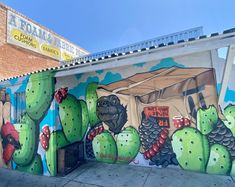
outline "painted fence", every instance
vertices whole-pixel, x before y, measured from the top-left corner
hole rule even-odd
[[[0,149],[2,153],[0,161],[1,167],[6,167],[37,174],[49,175],[54,176],[57,172],[56,149],[81,140],[85,141],[85,158],[110,163],[139,165],[155,167],[165,167],[172,166],[188,170],[212,174],[235,175],[235,104],[234,89],[228,88],[230,96],[225,101],[225,108],[221,109],[218,105],[218,90],[221,80],[217,75],[219,70],[211,66],[210,54],[206,52],[184,57],[162,59],[162,61],[144,62],[129,66],[58,78],[54,78],[54,73],[50,71],[31,75],[20,79],[23,82],[19,84],[17,79],[10,81],[11,87],[1,88],[9,99],[2,97],[0,102],[1,116],[1,140]]]

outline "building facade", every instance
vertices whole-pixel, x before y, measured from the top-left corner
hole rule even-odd
[[[23,76],[2,80],[0,86],[5,92],[1,98],[2,114],[1,121],[1,166],[35,174],[55,176],[58,171],[58,159],[57,150],[83,140],[86,159],[109,163],[157,167],[172,167],[210,174],[235,175],[235,120],[235,99],[234,88],[230,84],[232,68],[234,68],[233,59],[235,54],[234,47],[234,30],[230,30],[220,34],[213,34],[209,37],[201,36],[199,38],[167,45],[162,45],[111,55],[84,61],[73,60],[70,64],[54,68],[46,69]],[[226,60],[217,55],[219,48],[228,47]]]
[[[0,79],[11,77],[45,68],[54,67],[59,65],[59,61],[64,60],[68,60],[72,58],[77,57],[88,54],[88,52],[80,47],[75,45],[58,35],[54,33],[48,29],[38,24],[25,16],[6,6],[0,3],[0,67],[1,65],[0,74]],[[53,37],[57,39],[57,43],[63,41],[64,46],[71,46],[78,50],[78,54],[64,53],[67,51],[61,52],[62,46],[53,46],[54,44],[48,40],[49,35],[53,40]]]

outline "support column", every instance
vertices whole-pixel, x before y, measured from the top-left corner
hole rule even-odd
[[[229,81],[232,69],[232,67],[235,55],[235,45],[230,45],[228,48],[227,56],[226,59],[225,66],[222,79],[220,92],[219,97],[219,102],[218,100],[219,105],[222,105],[224,101],[225,96]]]

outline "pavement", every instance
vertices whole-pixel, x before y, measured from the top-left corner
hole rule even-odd
[[[153,167],[134,166],[128,165],[108,164],[93,162],[87,162],[69,174],[63,177],[54,177],[40,176],[32,175],[27,173],[1,168],[0,171],[0,187],[13,187],[17,186],[28,187],[99,187],[103,186],[106,187],[174,187],[222,187],[224,186],[229,187],[235,187],[235,177],[215,175],[211,175],[198,173],[187,171],[182,170],[174,168],[164,168],[164,169]]]

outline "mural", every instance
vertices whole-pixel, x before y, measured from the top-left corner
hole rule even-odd
[[[110,70],[102,70],[90,73],[55,79],[53,72],[42,72],[25,77],[23,84],[17,86],[17,79],[12,83],[12,87],[7,88],[3,95],[8,98],[2,97],[0,104],[1,141],[0,148],[2,154],[0,162],[2,167],[6,167],[35,174],[56,176],[57,172],[57,150],[78,141],[84,141],[85,158],[108,163],[140,165],[165,168],[169,166],[199,172],[211,174],[235,175],[235,105],[230,104],[222,111],[218,105],[217,86],[214,69],[209,67],[188,67],[168,57],[159,62],[143,63],[125,68],[118,68]],[[25,92],[25,111],[15,120],[15,115],[11,114],[16,109],[14,92]]]
[[[0,167],[12,168],[11,167],[11,158],[15,150],[15,149],[19,149],[20,145],[19,144],[19,137],[18,133],[15,129],[10,122],[10,111],[11,105],[9,96],[3,88],[0,92],[0,125],[1,133],[0,142],[1,140],[0,147],[0,151],[2,156],[0,159]]]

